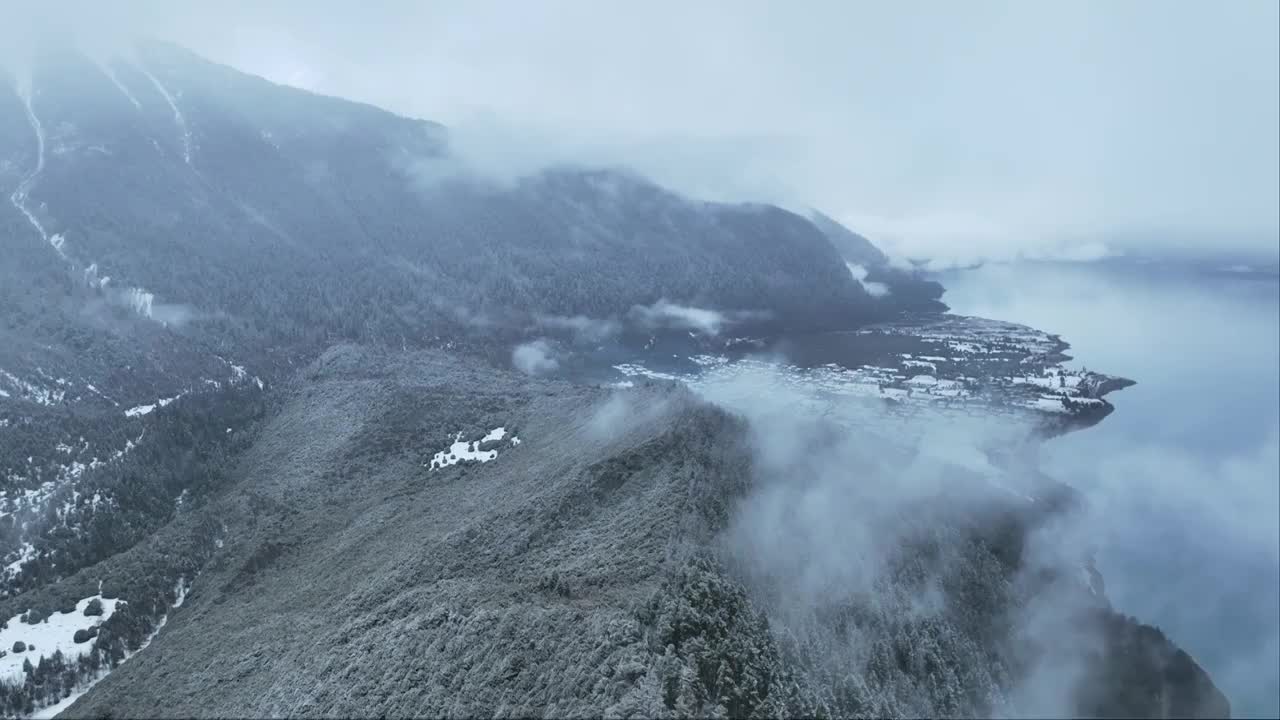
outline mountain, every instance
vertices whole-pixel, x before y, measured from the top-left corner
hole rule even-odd
[[[816,210],[808,212],[808,219],[822,232],[844,260],[854,276],[864,288],[881,297],[889,298],[903,309],[927,312],[945,310],[945,305],[940,301],[944,288],[935,281],[924,278],[917,273],[893,266],[888,257],[867,238],[849,229],[828,216]]]
[[[1033,510],[997,487],[960,512],[930,503],[917,505],[876,597],[835,596],[801,620],[730,544],[736,509],[763,479],[745,423],[665,381],[620,392],[490,370],[442,353],[383,353],[342,345],[279,388],[280,406],[230,472],[226,492],[185,510],[150,541],[0,609],[57,615],[82,597],[124,598],[164,619],[129,627],[119,609],[97,635],[107,652],[126,661],[67,712],[69,716],[201,716],[560,715],[602,713],[637,716],[986,714],[1019,707],[1018,688],[1039,666],[1088,661],[1073,646],[1039,648],[1009,634],[1005,625],[1043,591],[1053,593],[1054,621],[1113,626],[1116,645],[1096,658],[1133,680],[1108,689],[1091,713],[1152,712],[1151,697],[1165,698],[1172,716],[1221,713],[1204,673],[1158,634],[1110,611],[1091,582],[1044,568],[1032,577],[1021,572],[1025,532],[1054,512],[1052,503]],[[932,617],[912,609],[924,583],[937,582],[948,609]],[[440,466],[439,453],[485,455],[485,460]],[[926,567],[947,556],[941,575]]]
[[[1079,495],[1035,471],[1033,439],[1099,420],[1112,408],[1102,397],[1129,381],[1061,369],[1065,342],[1025,327],[945,315],[938,283],[895,267],[868,241],[821,214],[690,200],[624,170],[559,166],[512,182],[475,174],[440,125],[268,83],[160,43],[141,43],[127,56],[97,57],[49,42],[0,91],[0,252],[0,688],[4,715],[143,716],[377,715],[886,716],[1009,714],[1067,708],[1088,715],[1226,715],[1230,707],[1201,668],[1158,631],[1113,611],[1087,556],[1041,557],[1036,540],[1081,509]],[[909,431],[1000,415],[1020,436],[994,435],[975,457],[947,457]],[[783,522],[772,536],[758,517],[834,480],[837,517]],[[782,426],[733,399],[769,400],[785,407]],[[926,468],[927,492],[887,493]],[[709,383],[690,380],[670,365],[708,367]],[[832,541],[813,546],[808,532],[831,523]]]
[[[7,157],[5,183],[19,189],[2,222],[22,261],[10,283],[53,282],[89,286],[110,302],[169,325],[194,325],[211,337],[263,343],[418,339],[480,324],[518,329],[535,314],[608,317],[661,300],[718,310],[754,310],[792,326],[840,326],[893,311],[894,303],[875,303],[841,266],[827,237],[806,219],[772,207],[702,203],[683,198],[626,172],[558,168],[512,183],[495,183],[465,172],[465,159],[452,156],[444,127],[277,85],[200,60],[174,47],[147,45],[131,63],[64,53],[39,57],[21,91],[0,100]]]
[[[65,553],[25,548],[45,526],[66,522],[47,508],[92,516],[93,493],[72,488],[88,468],[119,476],[146,431],[146,413],[171,401],[227,389],[251,396],[335,342],[349,341],[406,347],[452,347],[508,364],[513,342],[583,328],[683,329],[681,317],[725,317],[760,330],[772,327],[846,327],[899,310],[895,299],[872,299],[842,265],[820,231],[800,217],[772,207],[707,204],[680,197],[627,172],[561,168],[507,184],[467,174],[441,126],[281,86],[207,62],[168,44],[142,44],[128,57],[96,58],[52,42],[0,91],[0,181],[10,201],[0,206],[0,308],[0,476],[6,479],[0,534],[10,551],[9,592],[80,565]],[[148,476],[149,492],[176,502],[182,483]],[[70,555],[87,559],[102,555],[77,548]],[[124,502],[107,491],[97,504]],[[137,518],[137,534],[143,536],[152,525]]]

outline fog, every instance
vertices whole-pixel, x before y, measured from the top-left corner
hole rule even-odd
[[[849,269],[851,274],[854,278],[870,296],[878,298],[886,296],[890,293],[889,287],[883,283],[867,280],[869,272],[865,267],[852,263],[846,263]]]
[[[869,237],[892,255],[946,268],[988,260],[1071,260],[1081,264],[993,264],[943,277],[953,309],[1062,333],[1089,367],[1139,381],[1113,399],[1118,410],[1099,427],[1052,441],[1042,453],[1045,471],[1085,492],[1088,511],[1032,540],[1029,563],[1078,577],[1080,559],[1093,547],[1114,606],[1162,628],[1206,667],[1242,715],[1280,715],[1280,414],[1280,320],[1275,276],[1096,262],[1117,254],[1227,253],[1276,262],[1280,223],[1280,6],[1270,0],[1240,0],[1219,4],[1157,1],[855,4],[817,1],[799,8],[764,2],[600,4],[557,2],[380,3],[375,9],[334,2],[136,2],[104,6],[80,2],[13,10],[0,37],[0,60],[21,92],[32,91],[23,58],[56,39],[72,39],[97,57],[126,52],[132,35],[150,34],[275,81],[445,123],[456,157],[444,163],[407,161],[414,181],[430,185],[461,171],[507,181],[560,162],[627,166],[694,197],[820,209]],[[723,540],[728,557],[787,628],[801,627],[822,606],[852,597],[926,619],[941,612],[937,586],[899,583],[904,545],[938,540],[937,572],[956,572],[957,557],[935,522],[941,509],[968,517],[1030,500],[1032,474],[996,472],[983,448],[1008,441],[1009,428],[982,420],[918,424],[909,436],[853,430],[825,415],[808,416],[799,398],[748,375],[707,395],[750,418],[761,483],[735,511]],[[1070,685],[1090,639],[1061,624],[1064,607],[1033,604],[1015,622],[1022,633],[1064,650],[1017,688],[1012,699],[1021,713],[1068,714]],[[664,298],[614,318],[536,315],[537,334],[570,333],[579,344],[600,342],[633,327],[715,336],[754,313],[686,306]],[[530,375],[554,375],[571,356],[562,344],[543,337],[511,348],[511,365]],[[604,438],[638,409],[621,394],[592,418],[592,432]],[[502,328],[507,321],[439,298],[439,306],[468,328]],[[150,305],[148,311],[177,326],[198,312],[183,305]],[[848,271],[874,297],[889,292],[860,265]],[[862,647],[826,648],[838,663],[857,663]],[[990,670],[975,654],[971,672]]]
[[[1230,699],[1236,716],[1275,716],[1280,713],[1280,406],[1280,286],[1274,276],[1112,264],[1083,266],[1025,265],[987,267],[942,278],[949,289],[944,299],[960,312],[1009,319],[1063,334],[1081,363],[1094,369],[1134,378],[1139,384],[1112,397],[1117,410],[1098,427],[1049,442],[1045,450],[1046,471],[1086,492],[1093,516],[1087,527],[1099,547],[1097,559],[1115,607],[1162,628],[1203,664]]]
[[[517,9],[505,2],[383,3],[368,7],[334,2],[165,2],[138,0],[102,6],[85,2],[54,3],[10,12],[9,56],[30,43],[34,24],[105,51],[137,32],[168,38],[221,62],[291,85],[377,104],[397,112],[446,123],[473,166],[510,177],[556,162],[625,164],[695,196],[818,207],[883,244],[892,254],[960,264],[986,257],[1060,257],[1082,259],[1133,249],[1208,249],[1276,255],[1280,107],[1276,2],[1252,0],[1216,4],[1151,0],[1014,3],[808,3],[802,11],[766,2],[649,3],[634,6],[551,1]]]
[[[569,316],[540,315],[535,318],[535,322],[539,327],[555,330],[566,330],[572,333],[575,342],[584,343],[599,342],[616,335],[621,329],[621,323],[613,319],[597,319],[581,315]]]
[[[1093,596],[1081,582],[1092,542],[1078,524],[1092,520],[1070,516],[1030,533],[1023,557],[1025,567],[1006,580],[988,556],[971,544],[971,534],[989,532],[1020,513],[1034,512],[1048,491],[1021,461],[995,466],[986,452],[991,445],[1009,449],[1013,437],[1028,430],[998,416],[913,414],[908,432],[884,414],[883,404],[830,397],[827,412],[804,412],[821,393],[778,382],[774,373],[787,371],[762,365],[756,371],[736,374],[730,382],[700,385],[705,397],[749,418],[757,484],[736,509],[721,541],[728,560],[769,615],[780,637],[793,638],[804,653],[816,653],[823,672],[869,678],[875,654],[910,633],[912,652],[933,653],[942,663],[930,676],[930,683],[962,685],[981,696],[999,672],[964,636],[954,608],[962,604],[971,617],[991,611],[995,587],[1007,592],[1048,570],[1073,589],[1037,592],[1008,618],[1008,645],[1035,658],[1017,680],[994,699],[996,717],[1065,717],[1075,713],[1077,686],[1086,670],[1086,652],[1101,646],[1103,636],[1071,619],[1094,604]],[[904,674],[867,691],[896,697],[899,712],[924,716],[956,712],[935,705],[937,689]],[[956,595],[967,579],[980,578],[987,594]],[[970,675],[961,682],[951,675],[955,664]]]
[[[559,361],[556,356],[556,351],[549,341],[542,339],[538,339],[515,346],[512,356],[512,364],[520,371],[530,375],[540,375],[553,372],[559,368]]]
[[[633,321],[640,326],[648,329],[669,328],[697,331],[709,335],[718,335],[722,328],[728,321],[724,314],[717,311],[672,303],[664,298],[648,306],[637,305],[632,308],[630,316]]]
[[[1227,696],[1237,717],[1275,717],[1280,710],[1280,283],[1274,275],[1202,267],[1106,262],[1093,264],[1025,263],[951,272],[940,278],[949,288],[945,300],[961,313],[1012,320],[1057,333],[1073,344],[1074,365],[1131,378],[1139,383],[1110,397],[1117,410],[1098,426],[1049,441],[1030,456],[1047,475],[1083,491],[1086,506],[1035,533],[1027,549],[1025,576],[1048,567],[1074,580],[1092,555],[1114,608],[1162,629],[1201,664]],[[724,539],[726,550],[783,630],[801,637],[833,608],[857,601],[924,618],[939,616],[945,604],[938,582],[952,572],[978,572],[959,551],[947,549],[948,527],[1038,494],[1035,475],[1019,463],[997,470],[984,449],[1011,446],[1010,429],[996,418],[915,418],[906,434],[891,419],[833,398],[829,409],[814,411],[814,398],[780,383],[763,368],[721,384],[701,384],[704,396],[750,418],[760,483],[739,507]],[[1088,669],[1085,658],[1102,638],[1065,621],[1080,599],[1043,591],[1017,618],[1014,629],[1028,644],[1053,649],[1011,692],[1005,712],[1062,717],[1072,713],[1071,685]],[[927,569],[923,587],[900,583],[904,548],[939,537],[944,551]],[[862,667],[873,638],[824,647],[828,667]]]

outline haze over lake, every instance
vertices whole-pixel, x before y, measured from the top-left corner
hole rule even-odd
[[[1056,439],[1045,446],[1045,470],[1087,492],[1094,513],[1087,531],[1096,534],[1098,566],[1108,581],[1108,594],[1119,611],[1140,616],[1179,638],[1215,677],[1240,717],[1280,715],[1280,649],[1278,634],[1280,571],[1276,512],[1278,467],[1280,316],[1276,275],[1233,268],[1116,262],[1093,264],[1042,264],[996,265],[945,274],[946,300],[955,312],[1005,318],[1061,334],[1077,357],[1139,383],[1112,397],[1117,409],[1101,426]]]

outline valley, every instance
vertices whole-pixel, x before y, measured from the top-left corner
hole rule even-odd
[[[895,265],[869,241],[819,212],[693,200],[625,170],[556,166],[506,184],[473,174],[451,154],[449,130],[433,123],[269,83],[163,43],[141,43],[129,56],[97,57],[69,46],[47,46],[0,90],[0,184],[11,195],[0,216],[0,612],[5,619],[0,711],[7,716],[527,716],[968,716],[1068,709],[1081,714],[1225,715],[1231,707],[1201,668],[1158,630],[1114,611],[1086,546],[1055,540],[1082,500],[1036,462],[1043,439],[1099,422],[1114,410],[1106,396],[1133,381],[1067,366],[1067,342],[1045,330],[945,312],[941,286],[921,271]],[[1065,668],[1073,673],[1047,701],[1036,683]]]

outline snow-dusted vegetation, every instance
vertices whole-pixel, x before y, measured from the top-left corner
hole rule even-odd
[[[1020,325],[940,314],[941,287],[824,215],[688,198],[627,171],[564,166],[497,184],[462,169],[443,127],[265,82],[159,43],[141,42],[128,58],[89,58],[73,46],[44,46],[13,96],[0,95],[0,126],[11,130],[0,161],[12,211],[0,247],[0,605],[1,715],[72,710],[84,716],[459,716],[803,717],[1016,715],[1037,711],[1019,692],[1064,657],[1100,694],[1099,703],[1068,706],[1094,716],[1193,708],[1183,689],[1218,710],[1211,683],[1161,635],[1111,612],[1085,561],[1033,555],[1036,533],[1073,505],[1072,493],[1005,456],[1053,422],[1058,429],[1105,414],[1120,379],[1067,368],[1060,339]],[[1089,630],[1089,664],[1045,636],[1024,637],[1026,615]],[[939,430],[980,420],[998,427],[968,445]]]
[[[869,401],[883,409],[886,418],[944,413],[960,417],[1006,417],[1009,423],[1056,433],[1066,425],[1093,423],[1112,408],[1101,396],[1130,383],[1126,380],[1066,367],[1065,343],[1053,336],[1015,324],[956,316],[939,316],[933,319],[888,323],[857,331],[857,356],[875,362],[796,365],[774,355],[748,355],[738,358],[704,354],[689,357],[685,370],[675,371],[664,358],[653,361],[661,370],[639,360],[612,366],[623,377],[681,381],[721,402],[751,403],[757,390],[746,390],[742,397],[735,397],[747,377],[778,390],[798,391],[797,399],[813,410],[828,415],[843,415],[845,402]],[[899,352],[904,335],[914,344],[914,352]],[[866,417],[860,410],[851,416]]]

